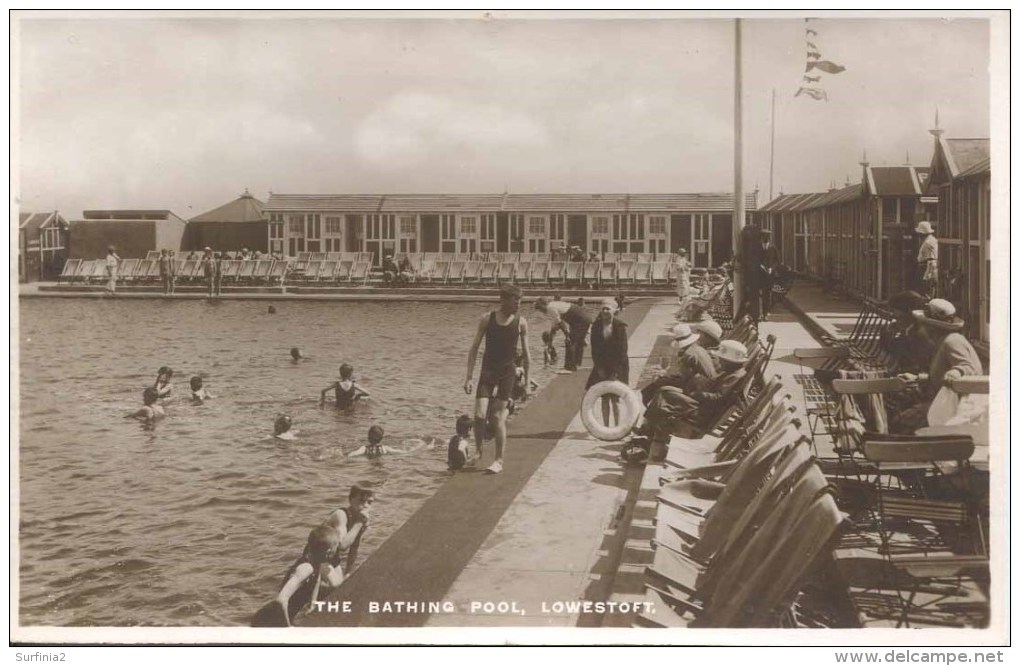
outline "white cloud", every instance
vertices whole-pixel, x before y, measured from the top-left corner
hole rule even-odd
[[[406,92],[394,95],[363,120],[356,130],[354,144],[359,157],[373,164],[391,164],[394,160],[404,165],[426,162],[431,156],[470,153],[480,154],[495,150],[506,150],[524,153],[544,148],[549,144],[549,134],[544,126],[524,113],[493,104],[421,92]]]

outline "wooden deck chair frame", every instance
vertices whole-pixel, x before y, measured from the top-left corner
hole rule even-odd
[[[567,262],[557,261],[551,261],[548,266],[546,281],[548,285],[552,285],[560,283],[565,283],[565,273]]]
[[[499,265],[498,263],[492,261],[488,261],[483,263],[479,272],[479,283],[484,284],[488,283],[490,284],[495,283]]]
[[[271,283],[275,280],[282,286],[286,280],[289,270],[289,261],[286,259],[280,259],[274,261],[270,272],[268,276],[267,281]]]
[[[254,282],[264,282],[268,280],[273,264],[273,259],[260,259],[255,261],[256,265],[252,277]]]
[[[450,267],[451,261],[444,259],[440,259],[435,262],[435,266],[429,277],[431,283],[446,282],[448,272]]]
[[[336,275],[339,268],[339,261],[335,259],[326,259],[321,264],[317,276],[317,281],[322,282],[336,282]]]
[[[118,279],[137,281],[137,273],[141,260],[137,259],[123,259],[118,266]]]
[[[463,283],[480,283],[480,273],[483,262],[479,260],[471,260],[466,263],[463,276]]]
[[[468,261],[463,259],[459,259],[450,263],[448,272],[446,278],[446,283],[464,284],[465,279],[465,273]]]
[[[580,284],[583,278],[583,270],[584,264],[581,262],[567,262],[564,267],[563,276],[563,283],[569,285],[575,285]]]
[[[67,259],[61,272],[56,279],[58,285],[62,279],[66,279],[69,282],[73,281],[77,273],[81,269],[82,263],[82,259],[77,258],[73,259]]]

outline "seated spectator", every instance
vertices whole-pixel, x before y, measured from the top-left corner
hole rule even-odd
[[[400,270],[393,258],[392,254],[386,254],[382,263],[383,277],[384,283],[390,284],[395,282],[400,272]]]
[[[414,282],[416,273],[408,256],[404,256],[399,265],[399,278],[401,282],[407,283]]]
[[[694,379],[699,376],[711,379],[716,377],[720,370],[709,351],[718,348],[722,334],[721,326],[711,319],[691,324],[680,323],[672,328],[674,339],[671,346],[675,353],[664,375],[654,380],[641,390],[644,404],[648,405],[654,397],[659,388],[670,386],[682,389],[689,387]]]
[[[890,298],[886,306],[895,313],[896,320],[880,332],[880,342],[882,349],[893,358],[899,371],[917,373],[926,371],[934,351],[929,340],[918,332],[919,326],[912,313],[919,310],[923,310],[927,302],[927,298],[917,292],[909,291],[902,291]]]
[[[918,324],[917,331],[920,338],[928,342],[935,351],[926,373],[917,374],[908,372],[898,375],[910,386],[915,386],[919,391],[919,402],[907,409],[890,415],[890,432],[897,434],[912,434],[917,430],[928,425],[927,418],[929,408],[936,395],[942,387],[949,386],[952,380],[965,376],[984,375],[984,370],[976,351],[966,337],[960,333],[965,324],[964,320],[956,315],[956,310],[952,303],[943,299],[933,299],[922,308],[912,313]]]

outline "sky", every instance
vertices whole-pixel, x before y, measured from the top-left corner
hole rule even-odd
[[[387,20],[289,17],[278,14],[249,19],[199,17],[170,19],[105,14],[100,18],[25,18],[17,23],[15,60],[17,201],[23,211],[56,210],[75,220],[83,209],[168,208],[186,220],[232,200],[246,189],[264,201],[270,193],[729,192],[733,187],[734,21],[710,19]],[[989,137],[989,22],[981,19],[895,18],[819,18],[808,23],[821,56],[847,69],[822,78],[828,102],[795,96],[806,63],[805,20],[792,17],[742,20],[745,190],[760,189],[759,204],[769,200],[772,90],[776,100],[773,193],[818,191],[860,180],[863,150],[872,165],[929,164],[935,111],[948,137]]]

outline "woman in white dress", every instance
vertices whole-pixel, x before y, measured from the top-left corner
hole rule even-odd
[[[676,279],[676,289],[678,300],[681,304],[686,299],[690,292],[690,284],[691,264],[689,260],[685,249],[681,248],[678,251],[678,257],[675,263]]]

